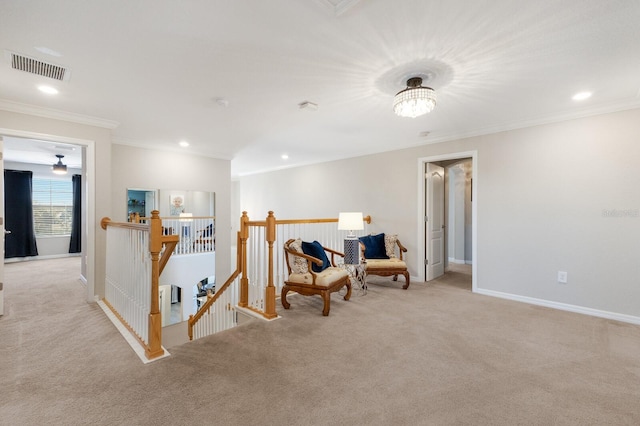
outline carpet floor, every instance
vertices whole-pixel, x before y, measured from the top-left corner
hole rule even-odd
[[[633,325],[474,294],[469,291],[470,275],[453,271],[430,283],[413,282],[408,290],[386,278],[370,277],[368,293],[344,301],[337,293],[332,296],[330,317],[321,317],[322,302],[319,297],[290,296],[291,310],[276,306],[282,318],[269,322],[255,320],[216,335],[169,348],[171,356],[144,366],[97,305],[86,303],[84,286],[78,279],[79,258],[24,262],[5,265],[5,315],[0,318],[0,425],[9,425],[527,425],[640,425],[640,327]]]

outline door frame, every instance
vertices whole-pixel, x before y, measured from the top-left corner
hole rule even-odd
[[[83,159],[83,177],[84,183],[83,187],[86,188],[86,224],[82,227],[87,230],[82,235],[82,246],[83,252],[86,248],[86,264],[86,298],[87,302],[95,302],[95,234],[96,230],[95,211],[95,141],[41,133],[4,128],[0,128],[0,136],[6,136],[33,139],[56,143],[63,143],[77,145],[85,148]]]
[[[418,158],[418,167],[417,180],[418,184],[417,205],[418,210],[417,215],[417,251],[416,268],[419,281],[426,281],[424,262],[426,255],[425,245],[426,243],[426,230],[425,225],[426,205],[425,168],[427,163],[468,158],[472,158],[472,186],[471,190],[473,195],[472,210],[472,293],[477,291],[478,240],[477,235],[478,226],[477,209],[479,198],[477,189],[478,179],[478,154],[476,149],[472,151],[458,152]]]

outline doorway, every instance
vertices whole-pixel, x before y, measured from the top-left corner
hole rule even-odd
[[[0,128],[0,137],[4,137],[5,145],[4,149],[6,152],[6,138],[17,138],[40,141],[44,143],[69,145],[76,146],[81,151],[82,163],[81,174],[83,183],[82,200],[82,218],[83,222],[82,229],[81,266],[80,277],[86,285],[86,302],[95,302],[95,247],[93,243],[95,238],[95,141],[80,139],[10,129]],[[4,186],[0,186],[0,197],[4,198]]]
[[[448,271],[471,273],[471,289],[474,293],[477,288],[477,189],[477,150],[429,157],[420,158],[418,163],[419,175],[418,250],[418,268],[420,280],[429,281],[438,277]]]

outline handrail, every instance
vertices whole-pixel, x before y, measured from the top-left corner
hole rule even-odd
[[[206,302],[199,308],[195,315],[190,315],[188,321],[188,330],[189,340],[193,340],[193,330],[196,324],[200,319],[222,295],[227,288],[234,282],[239,275],[240,272],[237,268],[218,291],[216,291],[212,296],[207,298]]]
[[[175,216],[169,217],[159,217],[163,222],[163,234],[168,235],[178,235],[179,239],[175,246],[173,254],[177,255],[184,255],[215,252],[215,216],[191,216],[187,217]],[[140,217],[138,213],[131,213],[129,216],[129,224],[147,223],[151,220],[147,217]]]
[[[320,224],[337,223],[339,218],[299,219],[289,219],[279,220],[275,218],[273,211],[269,211],[266,219],[258,221],[250,220],[246,212],[242,212],[241,223],[241,231],[242,243],[238,250],[242,250],[242,277],[240,283],[240,299],[238,305],[241,307],[252,310],[261,315],[267,319],[272,319],[278,317],[275,310],[276,290],[274,279],[274,255],[273,246],[278,234],[277,228],[279,225]],[[247,259],[247,241],[249,237],[249,227],[265,227],[264,241],[267,247],[265,247],[268,258],[266,277],[266,287],[264,287],[264,306],[260,309],[254,308],[249,302],[249,283]],[[371,224],[371,216],[368,215],[362,219],[368,224]]]
[[[237,268],[223,285],[210,297],[207,300],[199,309],[195,314],[191,314],[188,321],[189,323],[189,332],[190,340],[192,340],[192,328],[202,316],[205,311],[219,298],[224,291],[238,276],[240,272]]]
[[[187,217],[175,216],[160,216],[159,218],[163,220],[167,219],[176,220],[181,220],[202,219],[216,219],[216,216],[191,216]],[[135,218],[134,222],[126,222],[129,223],[138,223],[143,221],[147,221],[151,219],[151,217],[141,216],[137,213],[130,213],[130,219]]]
[[[201,318],[221,296],[228,287],[234,282],[241,272],[240,266],[241,264],[240,251],[237,249],[236,268],[222,286],[212,296],[207,298],[206,302],[199,308],[195,315],[190,315],[188,322],[188,330],[189,340],[193,340],[193,330],[196,324]],[[238,248],[240,245],[240,232],[238,232],[237,238]]]
[[[103,217],[100,222],[102,230],[106,230],[108,226],[144,231],[149,229],[150,224],[142,223],[118,222],[114,222],[108,217]]]
[[[154,210],[148,224],[113,222],[109,217],[104,217],[101,221],[101,226],[105,231],[109,227],[125,229],[142,232],[148,234],[148,246],[151,262],[151,271],[150,282],[142,285],[150,285],[150,296],[148,312],[148,326],[144,329],[146,336],[146,342],[132,324],[128,324],[124,317],[114,308],[113,303],[105,298],[105,303],[127,327],[135,333],[138,340],[144,344],[146,357],[151,360],[164,354],[162,346],[161,315],[159,308],[159,277],[179,240],[178,236],[172,235],[163,235],[162,228],[162,221],[159,216],[159,211]],[[147,301],[143,300],[134,301],[139,302],[146,307]]]
[[[327,223],[338,222],[338,218],[326,218],[324,219],[294,219],[276,220],[276,224],[300,224],[321,223]],[[370,225],[372,216],[368,215],[363,217],[363,221]]]
[[[236,304],[242,308],[250,310],[266,319],[278,318],[275,307],[276,297],[276,289],[274,281],[274,267],[275,263],[273,247],[277,237],[277,225],[317,224],[338,223],[338,218],[310,219],[295,219],[277,220],[271,210],[265,220],[250,220],[245,210],[240,219],[240,228],[237,235],[237,251],[236,268],[225,282],[223,286],[217,290],[213,296],[208,297],[195,315],[191,315],[188,321],[190,341],[194,335],[194,329],[199,320],[206,314],[239,277],[239,299]],[[249,302],[249,288],[250,280],[248,268],[256,265],[253,257],[258,249],[258,260],[265,263],[258,263],[265,273],[256,281],[255,277],[251,277],[252,288],[257,290],[252,290],[252,303]],[[248,266],[248,242],[251,234],[255,236],[250,240],[254,241],[251,247],[251,258],[252,264]],[[251,227],[262,228],[257,235],[249,231]],[[365,216],[362,220],[368,224],[371,224],[371,216]],[[260,300],[256,302],[253,297],[257,294]],[[282,272],[278,272],[280,284]],[[254,283],[259,283],[257,287]],[[263,248],[256,249],[258,246]]]
[[[162,272],[172,253],[179,240],[179,235],[161,235],[162,244],[167,246],[170,250],[164,250],[160,261],[160,271]],[[148,230],[150,225],[143,223],[117,222],[113,222],[109,217],[104,217],[101,221],[101,226],[104,231],[109,226],[120,228],[144,231]]]

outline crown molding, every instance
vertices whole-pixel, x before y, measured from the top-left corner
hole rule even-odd
[[[316,0],[320,3],[327,7],[334,12],[336,16],[339,16],[346,12],[361,0]]]
[[[599,115],[614,113],[628,110],[640,108],[640,99],[633,98],[626,101],[611,103],[577,110],[546,117],[541,117],[528,120],[481,128],[471,132],[450,133],[445,135],[429,135],[426,144],[431,144],[451,141],[515,130],[557,123]],[[421,142],[417,143],[412,146],[420,146],[425,144],[424,137]]]
[[[191,149],[180,148],[173,146],[164,146],[158,143],[154,144],[140,142],[127,138],[112,136],[111,144],[125,146],[142,149],[167,152],[175,153],[183,155],[190,155],[210,158],[218,160],[231,161],[234,157],[226,154],[215,152],[214,153]]]
[[[119,126],[119,122],[81,114],[32,105],[20,103],[4,99],[0,99],[0,110],[31,115],[46,118],[54,119],[109,129],[113,129]]]
[[[320,160],[310,160],[282,166],[272,167],[246,172],[239,172],[234,170],[233,161],[231,174],[232,180],[253,175],[329,162],[346,160],[353,158],[379,154],[427,145],[459,140],[481,136],[551,124],[600,115],[613,113],[640,108],[640,99],[633,98],[622,102],[611,103],[560,114],[550,117],[539,117],[534,119],[481,128],[475,131],[451,133],[439,135],[432,133],[426,136],[418,135],[416,143],[400,147],[392,147],[378,151],[354,153],[346,157],[325,158]]]

